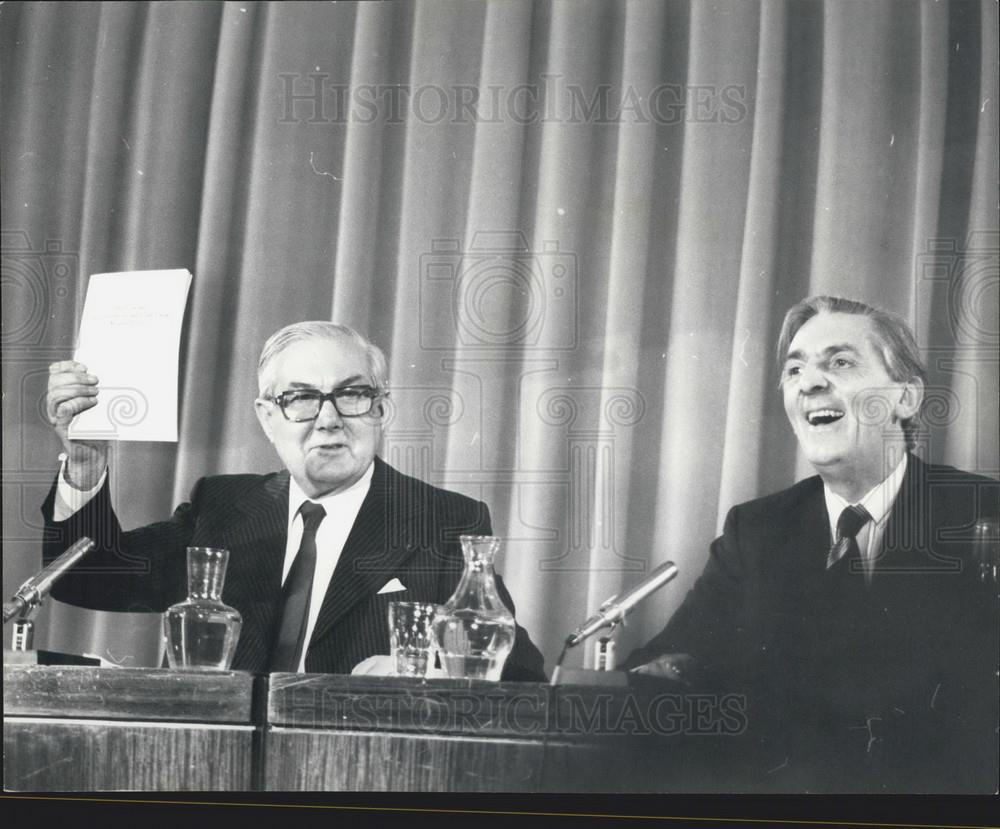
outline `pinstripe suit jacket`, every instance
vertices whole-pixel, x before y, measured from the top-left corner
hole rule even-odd
[[[96,610],[161,612],[187,595],[185,550],[188,545],[225,547],[231,551],[222,600],[242,612],[243,626],[232,668],[265,673],[280,614],[281,577],[286,545],[289,476],[287,471],[266,475],[226,475],[201,478],[194,487],[190,502],[180,505],[169,520],[127,532],[122,530],[111,504],[108,484],[82,509],[65,522],[53,522],[54,486],[42,507],[46,524],[44,558],[49,561],[82,535],[98,542],[98,549],[54,587],[55,599]],[[319,612],[306,657],[307,672],[346,673],[367,657],[389,652],[387,609],[391,599],[443,603],[453,593],[464,567],[458,535],[491,533],[487,505],[405,476],[376,457],[371,486],[348,537]],[[543,658],[519,625],[515,645],[502,673],[505,680],[544,681]],[[379,595],[378,590],[397,577],[407,591]],[[514,605],[501,579],[497,578],[500,595],[512,610]]]

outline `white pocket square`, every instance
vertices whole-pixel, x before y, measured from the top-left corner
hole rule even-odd
[[[403,591],[407,588],[400,582],[398,578],[394,578],[386,583],[378,592],[379,595],[389,593]]]

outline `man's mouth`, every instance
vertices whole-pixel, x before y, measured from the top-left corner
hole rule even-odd
[[[346,444],[334,442],[335,443],[328,443],[314,446],[313,451],[335,451],[347,448]]]
[[[831,424],[843,418],[845,413],[841,410],[830,408],[824,408],[807,412],[805,416],[810,426],[822,426]]]

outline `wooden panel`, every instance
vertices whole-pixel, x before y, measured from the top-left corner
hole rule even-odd
[[[230,726],[163,724],[157,723],[11,717],[4,718],[4,788],[9,791],[89,791],[246,790],[251,788],[253,728],[249,726]]]
[[[266,707],[252,707],[254,678],[247,674],[180,672],[146,669],[5,667],[5,784],[8,789],[34,791],[245,790],[260,786],[270,790],[443,791],[668,791],[685,778],[679,768],[710,745],[691,729],[703,720],[698,699],[631,688],[553,687],[535,683],[492,683],[463,680],[424,681],[401,678],[324,675],[273,675]],[[687,734],[699,745],[682,746]],[[729,751],[730,737],[717,747]]]
[[[629,688],[570,686],[554,688],[539,683],[495,683],[460,680],[423,681],[403,678],[302,675],[272,675],[263,740],[264,787],[273,790],[444,791],[664,791],[678,760],[669,716],[683,700]]]
[[[387,733],[275,728],[269,729],[264,738],[264,788],[271,791],[316,791],[320,790],[369,791],[504,792],[619,791],[625,783],[621,770],[624,756],[610,746],[584,745],[553,740],[543,745],[542,741]]]
[[[253,675],[242,672],[207,672],[138,668],[115,668],[28,666],[4,665],[4,710],[6,715],[35,716],[90,717],[109,719],[136,719],[247,724],[251,722]]]
[[[465,680],[435,680],[426,682],[409,678],[325,675],[276,674],[271,676],[266,719],[271,725],[310,728],[348,729],[357,731],[380,730],[442,734],[493,735],[521,738],[539,738],[546,733],[566,739],[614,736],[617,725],[640,697],[628,689],[573,686],[553,688],[539,683],[500,683]]]

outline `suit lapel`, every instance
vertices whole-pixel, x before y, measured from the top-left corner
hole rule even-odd
[[[808,616],[817,609],[814,601],[817,593],[824,585],[826,559],[830,544],[829,521],[821,479],[817,477],[810,484],[810,490],[805,493],[801,508],[789,512],[784,544],[781,548],[781,558],[779,569],[783,583],[783,591],[792,606],[798,606],[796,611]]]
[[[224,601],[241,611],[244,621],[234,661],[234,667],[252,670],[266,666],[274,620],[281,594],[281,578],[286,546],[289,476],[286,471],[269,477],[234,505],[237,517],[225,532],[227,546],[231,551]]]
[[[922,463],[911,454],[907,462],[907,468],[897,496],[891,508],[879,550],[877,552],[875,574],[905,566],[914,548],[918,546],[917,535],[921,531],[918,522],[921,516],[926,516],[926,504],[919,503],[923,496],[922,488],[917,483],[922,476]]]
[[[735,656],[736,664],[760,659],[759,667],[769,678],[763,681],[768,685],[773,682],[782,688],[791,664],[799,672],[816,650],[815,643],[825,635],[822,627],[829,614],[825,575],[825,562],[829,544],[829,527],[821,480],[817,477],[797,484],[795,497],[781,500],[778,509],[765,511],[761,517],[766,523],[758,527],[747,527],[748,549],[759,549],[766,558],[757,566],[750,564],[749,574],[757,573],[745,598],[748,616],[742,627],[748,638],[738,645],[740,652]]]
[[[808,498],[806,506],[801,515],[801,531],[806,555],[801,557],[808,562],[808,575],[812,577],[821,576],[826,571],[826,563],[830,545],[830,519],[826,505],[824,490],[821,480],[817,477],[815,489]]]
[[[932,527],[946,525],[945,517],[940,514],[941,501],[931,502],[927,465],[910,453],[906,471],[887,523],[876,563],[875,576],[878,581],[878,575],[926,573],[933,570],[945,573],[956,573],[961,567],[960,561],[937,553]]]
[[[416,499],[408,496],[408,489],[403,485],[404,477],[376,457],[371,486],[347,539],[328,587],[310,642],[319,641],[356,603],[368,598],[384,585],[415,550],[415,545],[405,530],[422,508]]]
[[[810,489],[805,493],[800,507],[789,511],[787,522],[782,527],[784,542],[781,548],[781,570],[786,573],[792,590],[801,595],[805,594],[807,589],[816,585],[826,572],[826,557],[830,547],[830,519],[826,511],[826,500],[823,496],[823,483],[818,477],[809,481]]]

